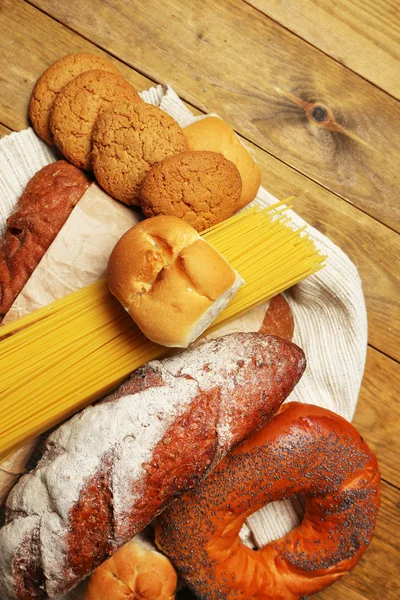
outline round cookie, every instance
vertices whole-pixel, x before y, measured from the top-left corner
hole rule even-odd
[[[140,185],[144,177],[153,165],[168,157],[188,149],[186,139],[178,123],[170,116],[159,108],[147,103],[133,104],[122,103],[109,110],[102,112],[96,122],[93,133],[93,148],[92,157],[94,174],[99,184],[111,195],[126,204],[140,206],[138,197]]]
[[[53,103],[50,120],[50,127],[55,143],[64,156],[75,166],[85,169],[91,169],[91,158],[93,126],[100,112],[120,102],[138,103],[142,102],[138,93],[121,75],[100,70],[90,70],[79,75],[64,87],[58,94]]]
[[[237,210],[242,188],[242,181],[237,167],[220,153],[209,151],[192,151],[179,154],[167,159],[152,168],[143,181],[140,192],[140,199],[144,216],[151,217],[161,214],[166,215],[173,215],[183,219],[199,232],[229,217]]]
[[[51,145],[54,143],[49,124],[51,108],[58,92],[62,90],[65,86],[76,77],[85,71],[97,69],[109,72],[119,73],[118,69],[108,60],[102,57],[86,53],[72,54],[63,57],[50,66],[42,75],[37,82],[33,90],[29,107],[29,116],[36,133],[46,142]]]

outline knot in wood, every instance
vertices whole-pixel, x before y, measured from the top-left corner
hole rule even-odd
[[[318,122],[322,122],[327,119],[328,115],[326,110],[323,106],[319,105],[315,105],[317,106],[314,106],[311,112],[311,116],[314,120]]]

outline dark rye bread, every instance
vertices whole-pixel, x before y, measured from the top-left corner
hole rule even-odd
[[[6,509],[6,524],[0,531],[0,589],[4,590],[2,599],[54,598],[68,591],[150,522],[176,495],[196,485],[231,449],[270,419],[296,384],[305,369],[305,353],[291,342],[257,333],[235,333],[203,344],[161,361],[152,361],[137,371],[115,392],[96,405],[86,409],[61,426],[49,437],[42,459],[34,471],[23,477],[10,494]]]
[[[61,160],[44,167],[32,177],[19,200],[15,210],[12,215],[8,218],[6,231],[0,243],[0,321],[1,321],[26,283],[75,206],[91,183],[88,177],[80,170],[65,161]]]

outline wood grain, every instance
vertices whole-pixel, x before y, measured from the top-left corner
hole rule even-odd
[[[39,77],[53,62],[69,53],[89,52],[100,55],[105,55],[115,64],[126,79],[138,90],[146,89],[154,83],[129,67],[98,49],[95,45],[84,39],[31,6],[19,0],[1,0],[0,5],[0,113],[2,125],[16,131],[24,129],[30,125],[28,118],[28,106],[33,87]]]
[[[218,112],[245,137],[394,229],[400,232],[400,207],[396,199],[400,181],[400,105],[392,98],[297,37],[240,0],[176,0],[161,4],[156,0],[123,2],[119,0],[94,0],[90,3],[82,3],[78,0],[56,3],[49,0],[34,0],[34,4],[156,81],[169,81],[181,96],[199,108]]]
[[[369,343],[393,358],[400,361],[400,239],[399,235],[367,215],[356,209],[330,192],[253,145],[246,144],[260,166],[262,171],[262,183],[265,188],[277,197],[281,199],[294,195],[293,205],[295,210],[310,224],[326,235],[344,251],[357,266],[362,280],[367,307],[369,326]]]
[[[10,129],[0,124],[0,138],[5,136],[12,132],[11,131]]]
[[[400,365],[396,362],[378,352],[372,348],[368,348],[366,367],[353,423],[363,437],[376,454],[378,460],[382,478],[400,488],[400,475],[398,467],[398,461],[400,454],[400,445],[398,432],[400,431],[400,404],[398,400],[398,391],[400,387]]]
[[[400,238],[391,231],[290,167],[254,146],[252,150],[263,171],[263,185],[280,199],[295,194],[295,209],[310,223],[327,235],[348,254],[360,270],[366,296],[369,320],[370,343],[400,361],[400,346],[398,342],[400,331],[400,302],[398,293],[400,268]],[[97,52],[96,47],[29,5],[16,3],[12,12],[5,10],[10,7],[5,1],[0,22],[0,56],[6,57],[7,67],[7,79],[0,74],[0,109],[3,122],[13,129],[18,130],[28,126],[27,107],[34,82],[53,61],[68,52],[86,51]],[[139,89],[149,87],[152,82],[123,64],[118,63],[118,67],[127,79]],[[33,41],[28,45],[22,41],[28,37]],[[7,102],[8,97],[15,99],[12,103]],[[9,47],[14,49],[11,58]]]
[[[399,99],[400,93],[399,63],[400,59],[400,4],[394,1],[374,0],[307,0],[245,0],[250,4],[285,27],[368,80]]]
[[[52,3],[48,0],[34,0],[42,9],[52,13],[61,23],[19,0],[0,0],[0,134],[27,127],[27,106],[34,82],[54,60],[70,52],[89,51],[102,54],[100,47],[117,57],[115,61],[126,78],[139,90],[166,79],[198,109],[215,110],[240,132],[260,146],[250,146],[262,168],[264,186],[280,199],[295,194],[294,209],[343,248],[357,265],[363,281],[368,310],[370,343],[388,356],[369,347],[365,374],[354,422],[376,453],[384,479],[399,486],[397,453],[399,365],[387,356],[400,360],[399,277],[400,238],[390,228],[399,230],[399,105],[385,94],[286,31],[259,12],[239,0],[224,0],[220,3],[170,0],[166,3],[113,0],[93,3]],[[399,526],[399,491],[384,481],[382,503],[376,535],[368,552],[353,572],[331,587],[314,597],[324,600],[398,600],[399,543],[395,533]],[[309,118],[316,103],[325,106],[327,118],[320,124]],[[352,203],[389,226],[384,226],[354,207]],[[62,22],[84,35],[87,39],[65,27]]]

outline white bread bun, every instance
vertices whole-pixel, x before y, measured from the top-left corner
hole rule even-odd
[[[101,565],[91,576],[85,595],[83,600],[125,600],[129,598],[139,598],[143,600],[172,600],[176,591],[177,581],[177,575],[169,559],[156,550],[157,549],[138,535],[133,540],[125,545],[115,554]]]
[[[143,221],[126,232],[116,245],[109,259],[107,277],[110,290],[119,300],[146,336],[155,343],[170,347],[186,347],[198,338],[230,300],[244,282],[221,254],[210,244],[201,238],[195,229],[179,218],[171,216],[158,216]]]
[[[229,125],[224,121],[218,117],[209,116],[201,119],[184,128],[183,132],[187,140],[190,150],[205,150],[219,152],[223,154],[226,158],[235,164],[241,176],[242,182],[242,193],[238,203],[237,210],[242,208],[255,199],[261,184],[261,171],[248,151],[241,142]]]

